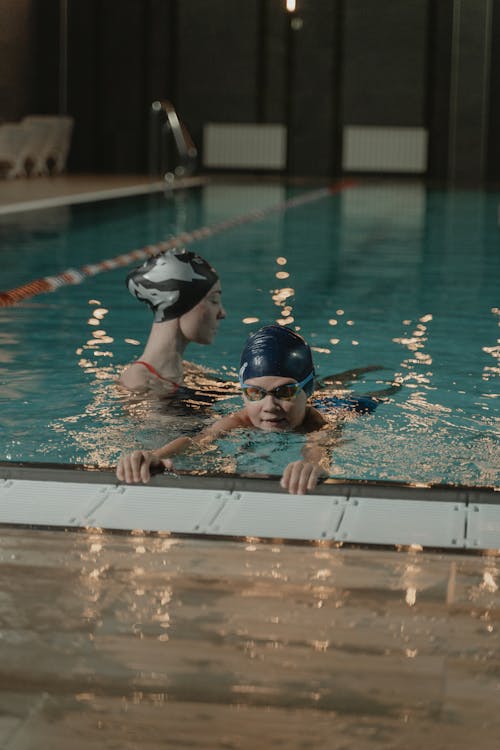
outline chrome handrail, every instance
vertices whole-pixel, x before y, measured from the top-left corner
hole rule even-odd
[[[164,179],[169,181],[178,176],[191,175],[196,170],[197,160],[197,150],[185,125],[180,121],[174,106],[169,100],[157,100],[152,103],[150,121],[149,164],[149,170],[151,174],[158,173],[163,173]],[[179,162],[173,169],[169,169],[167,133],[172,135]]]

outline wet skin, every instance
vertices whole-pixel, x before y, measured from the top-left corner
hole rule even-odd
[[[226,312],[222,304],[221,295],[222,291],[220,281],[217,281],[201,301],[193,308],[179,318],[179,323],[181,332],[187,341],[208,345],[212,343],[217,333],[220,321],[226,317]]]

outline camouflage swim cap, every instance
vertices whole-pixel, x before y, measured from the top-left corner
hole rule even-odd
[[[128,274],[126,284],[131,294],[150,306],[154,314],[154,322],[162,322],[180,317],[198,304],[219,279],[216,271],[200,256],[184,248],[176,248],[157,255],[149,259]]]

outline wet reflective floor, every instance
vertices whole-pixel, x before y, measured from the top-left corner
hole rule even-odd
[[[7,750],[115,748],[122,750],[162,748],[262,748],[358,750],[479,747],[497,750],[500,740],[499,559],[492,555],[457,555],[426,552],[172,538],[161,536],[52,531],[4,528],[0,530],[0,748]]]

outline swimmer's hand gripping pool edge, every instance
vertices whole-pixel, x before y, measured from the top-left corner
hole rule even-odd
[[[180,474],[175,472],[172,458],[161,458],[154,451],[142,450],[136,450],[129,454],[125,454],[120,457],[116,470],[117,479],[121,482],[128,484],[147,484],[153,475],[165,474],[173,478],[179,478]],[[305,459],[292,462],[286,466],[281,477],[277,477],[281,487],[291,494],[305,494],[314,490],[317,485],[327,479],[329,474],[322,466],[314,461]],[[179,438],[183,443],[192,442],[190,438]]]
[[[161,458],[154,451],[144,450],[136,450],[131,453],[122,455],[117,463],[116,474],[118,480],[127,484],[148,483],[152,475],[167,472],[172,476],[178,476],[174,471],[173,460],[169,457]],[[179,441],[189,441],[191,438],[180,438]]]

